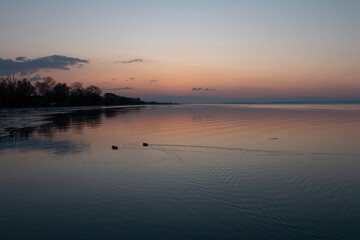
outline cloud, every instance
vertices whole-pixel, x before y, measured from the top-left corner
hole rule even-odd
[[[132,80],[136,79],[134,77],[130,77],[130,78],[125,80],[125,82],[127,82],[131,80]]]
[[[135,63],[140,63],[144,61],[143,59],[131,59],[133,60],[123,61],[118,61],[114,62],[115,64],[120,63],[124,64]]]
[[[28,81],[32,82],[42,80],[43,78],[38,74],[36,74],[36,75],[28,79]]]
[[[157,80],[149,80],[149,83],[153,83],[157,82]]]
[[[45,69],[51,69],[70,70],[72,66],[81,66],[81,63],[89,63],[89,61],[84,59],[70,57],[58,55],[49,56],[32,59],[27,59],[24,57],[17,57],[15,61],[11,59],[4,59],[0,58],[0,76],[6,75],[8,73],[19,73],[22,75],[31,74],[38,71]]]
[[[26,61],[27,58],[25,57],[18,57],[14,60],[19,61]]]
[[[133,88],[129,87],[125,87],[121,88],[114,88],[111,90],[133,90]]]
[[[196,87],[192,88],[191,92],[192,91],[199,91],[203,89],[201,88],[194,88]]]
[[[191,92],[192,91],[216,91],[216,89],[210,88],[194,88],[196,87],[192,88]]]
[[[280,138],[275,137],[271,137],[273,138],[269,138],[269,140],[278,140]]]

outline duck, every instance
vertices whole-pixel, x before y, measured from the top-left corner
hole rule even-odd
[[[148,143],[143,143],[143,147],[148,147]]]
[[[112,150],[118,150],[118,147],[114,145],[112,145]]]

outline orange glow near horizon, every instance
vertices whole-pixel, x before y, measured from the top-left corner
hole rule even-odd
[[[257,66],[258,70],[236,68],[236,66],[223,66],[219,65],[216,69],[215,64],[204,65],[204,63],[195,67],[190,64],[175,65],[145,61],[141,63],[129,64],[121,64],[93,62],[80,68],[74,68],[70,71],[60,71],[42,72],[43,77],[47,75],[51,76],[58,82],[65,82],[69,84],[76,81],[84,82],[84,86],[95,85],[103,89],[103,92],[113,92],[120,95],[136,97],[144,97],[148,99],[158,96],[202,96],[222,98],[246,98],[269,97],[322,96],[333,97],[354,97],[358,96],[360,88],[360,83],[348,76],[344,76],[347,81],[340,81],[334,70],[327,72],[305,72],[287,71],[279,72],[267,70],[262,70],[262,66]],[[211,89],[217,89],[210,91],[190,91],[194,88]],[[117,88],[119,89],[126,88],[132,89],[113,90]]]

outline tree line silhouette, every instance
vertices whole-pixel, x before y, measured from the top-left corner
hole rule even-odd
[[[14,74],[8,74],[6,77],[0,78],[0,107],[4,108],[9,107],[34,107],[77,106],[111,105],[127,105],[150,104],[139,99],[141,98],[132,98],[120,96],[112,93],[106,93],[102,96],[102,91],[99,87],[92,85],[84,88],[82,82],[74,82],[69,86],[65,83],[58,83],[51,77],[44,77],[41,81],[37,81],[33,84],[25,78],[23,79],[17,79]],[[153,105],[155,102],[151,102]]]

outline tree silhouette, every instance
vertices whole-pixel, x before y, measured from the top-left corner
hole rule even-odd
[[[96,86],[91,85],[85,89],[84,93],[86,100],[86,105],[97,105],[101,103],[102,101],[101,94],[102,92],[100,88]]]
[[[20,81],[17,81],[16,86],[16,94],[17,106],[31,106],[32,104],[32,97],[35,93],[35,87],[31,85],[31,83],[26,79],[24,79]]]
[[[85,88],[81,82],[73,82],[70,87],[65,83],[58,83],[51,77],[45,77],[40,81],[36,82],[34,85],[26,79],[18,80],[14,74],[7,74],[7,76],[0,79],[0,108],[7,107],[30,107],[53,106],[73,106],[96,105],[127,105],[144,104],[145,102],[141,101],[140,98],[132,98],[124,97],[111,93],[105,93],[104,97],[101,96],[102,92],[99,87],[92,85]]]
[[[73,105],[84,105],[84,98],[83,100],[84,93],[84,89],[82,83],[78,82],[75,82],[71,84],[70,91],[70,104]]]
[[[54,79],[50,77],[44,77],[42,81],[39,81],[35,83],[35,85],[38,95],[43,97],[42,100],[42,105],[48,105],[48,104],[53,102],[52,95],[54,86],[55,88],[56,83]]]
[[[70,88],[65,84],[67,83],[57,83],[54,88],[53,91],[53,93],[54,99],[57,104],[57,105],[64,106],[70,105],[69,104]]]
[[[49,77],[44,77],[42,81],[37,81],[35,85],[39,95],[42,96],[47,96],[51,95],[53,89],[56,84],[55,80],[53,78]]]

